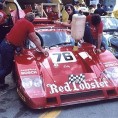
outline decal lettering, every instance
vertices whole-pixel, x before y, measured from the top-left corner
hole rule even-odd
[[[47,84],[47,87],[50,87],[51,91],[50,90],[50,94],[56,93],[60,92],[59,91],[56,85],[54,84]]]
[[[65,82],[64,85],[65,86],[58,86],[55,84],[47,84],[47,87],[50,88],[50,94],[58,93],[61,92],[61,93],[66,92],[78,91],[88,89],[89,90],[90,89],[101,88],[108,87],[109,86],[107,81],[98,82],[98,81],[94,79],[91,83],[89,83],[84,80],[83,83],[77,84],[75,83],[77,82],[73,82],[71,85],[73,86],[70,86],[69,82]]]
[[[75,82],[71,83],[73,84],[73,91],[78,91],[79,89],[79,87],[78,89]]]
[[[61,58],[61,54],[60,53],[56,53],[52,55],[57,55],[57,62],[60,62]]]
[[[105,68],[106,67],[118,66],[118,63],[108,63],[110,64],[105,64]]]
[[[69,85],[68,82],[65,82],[64,90],[68,92],[72,91],[72,90]]]
[[[63,83],[65,84],[63,88],[63,86],[59,86],[59,88],[57,85],[53,84],[47,84],[47,87],[51,87],[49,88],[51,89],[50,94],[59,93],[57,92],[62,92],[62,88],[64,93],[64,91],[71,92],[72,90],[70,87],[68,82]]]
[[[66,53],[62,53],[63,56],[66,61],[73,60],[73,58],[70,54],[69,52],[64,52]]]
[[[52,53],[50,56],[52,60],[53,63],[65,63],[72,62],[76,62],[76,59],[73,53],[69,51],[64,51],[66,52],[60,52]]]
[[[37,72],[35,71],[28,71],[26,72],[21,72],[22,75],[29,74],[37,74]]]
[[[38,74],[37,70],[35,69],[25,69],[21,70],[21,75],[28,75],[33,74],[31,75],[35,74]]]

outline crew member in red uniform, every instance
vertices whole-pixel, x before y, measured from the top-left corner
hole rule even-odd
[[[0,52],[2,59],[1,57],[0,64],[1,64],[0,67],[0,88],[2,89],[7,87],[9,85],[5,84],[5,76],[9,74],[11,72],[13,63],[14,56],[14,52],[17,46],[23,46],[24,41],[29,37],[30,39],[36,46],[44,55],[48,55],[48,52],[44,49],[41,47],[41,42],[39,38],[36,34],[34,30],[34,25],[33,27],[32,21],[33,21],[35,17],[34,13],[30,12],[26,14],[25,18],[18,20],[8,34],[7,34],[5,39],[1,42],[0,47]]]
[[[97,50],[95,51],[100,52],[101,52],[100,49],[102,41],[103,27],[103,23],[102,23],[100,15],[96,14],[90,14],[92,15],[88,15],[87,18],[87,22],[88,22],[90,26],[90,30],[93,38],[93,44],[96,45]]]

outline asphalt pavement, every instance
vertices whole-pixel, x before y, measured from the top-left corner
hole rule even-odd
[[[5,82],[7,84],[9,84],[9,87],[4,90],[0,90],[0,96],[4,95],[5,93],[9,92],[9,90],[13,89],[17,86],[16,85],[13,79],[12,74],[11,72],[7,77],[6,75]]]

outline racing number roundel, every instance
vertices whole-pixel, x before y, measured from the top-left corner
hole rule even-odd
[[[66,52],[56,52],[51,54],[50,56],[53,63],[65,63],[72,62],[76,62],[76,59],[72,52],[68,51],[64,51]]]

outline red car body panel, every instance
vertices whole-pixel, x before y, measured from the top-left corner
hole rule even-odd
[[[118,81],[111,78],[109,78],[103,74],[104,70],[107,68],[117,67],[118,69],[118,62],[116,58],[109,51],[105,51],[99,54],[94,53],[95,47],[89,44],[85,43],[83,43],[79,49],[78,51],[73,51],[73,46],[59,47],[54,47],[50,48],[48,57],[45,57],[42,53],[38,52],[34,49],[27,49],[23,51],[20,55],[16,55],[15,58],[15,62],[18,75],[19,73],[18,85],[17,89],[19,95],[28,106],[35,109],[36,109],[61,106],[75,104],[89,102],[107,99],[110,99],[118,97]],[[42,77],[43,84],[41,88],[31,87],[33,88],[26,89],[22,86],[21,82],[24,77],[29,77],[33,79],[34,78],[38,76]],[[65,53],[69,53],[69,57],[71,55],[73,59],[71,60],[74,62],[66,62],[62,61],[61,63],[54,63],[53,56],[58,53],[61,54]],[[79,84],[75,82],[69,83],[69,76],[72,75],[79,75],[84,73],[85,77],[85,81]],[[84,53],[88,55],[83,56]]]
[[[18,94],[25,104],[34,109],[39,109],[52,107],[56,107],[75,104],[91,102],[96,101],[109,99],[118,98],[118,60],[114,57],[112,53],[108,51],[103,51],[99,54],[95,53],[95,48],[93,45],[86,43],[82,43],[79,47],[78,51],[73,51],[73,46],[69,45],[64,45],[53,46],[53,45],[48,48],[49,56],[45,57],[42,53],[37,51],[36,49],[23,49],[20,53],[16,53],[14,58],[16,75],[17,75],[17,90]],[[61,26],[62,25],[57,25],[53,24],[52,20],[44,19],[35,19],[34,24],[36,32],[43,32],[47,31],[51,32],[54,31],[67,32],[68,34],[68,29]],[[13,20],[16,21],[16,19]]]

